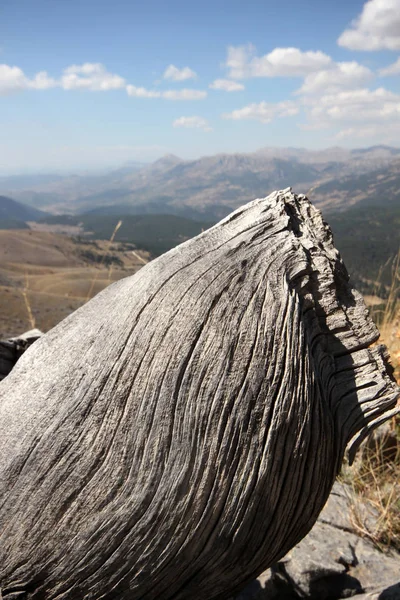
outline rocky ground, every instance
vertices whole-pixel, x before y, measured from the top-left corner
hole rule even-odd
[[[289,554],[247,587],[235,600],[294,600],[300,598],[306,598],[312,600],[333,600],[354,597],[358,600],[400,600],[400,555],[394,551],[383,552],[367,539],[361,537],[352,517],[352,504],[358,502],[357,511],[362,511],[364,526],[368,531],[373,532],[377,518],[366,506],[360,505],[360,499],[355,500],[350,487],[340,483],[336,483],[329,499],[316,524],[312,530]]]

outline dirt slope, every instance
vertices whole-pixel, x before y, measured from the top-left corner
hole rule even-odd
[[[150,259],[148,254],[128,244],[111,244],[106,241],[96,241],[92,242],[78,241],[65,235],[27,230],[0,230],[0,338],[16,335],[35,326],[42,330],[47,331],[109,284],[136,272]]]

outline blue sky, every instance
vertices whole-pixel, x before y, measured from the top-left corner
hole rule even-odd
[[[400,0],[292,0],[204,1],[200,3],[179,0],[138,2],[134,0],[2,0],[0,14],[0,174],[28,171],[72,170],[120,165],[129,160],[149,161],[170,152],[187,159],[220,152],[250,152],[264,146],[289,146],[319,148],[335,145],[358,147],[379,143],[399,145],[400,124]]]

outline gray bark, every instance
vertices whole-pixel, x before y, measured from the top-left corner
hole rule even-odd
[[[294,196],[289,189],[245,205],[211,229],[148,264],[135,275],[111,285],[35,343],[0,385],[0,587],[4,598],[127,600],[225,600],[284,555],[310,530],[327,499],[347,445],[351,442],[351,455],[368,431],[395,413],[398,389],[387,371],[385,349],[370,345],[379,337],[359,294],[353,290],[327,225],[304,196]]]

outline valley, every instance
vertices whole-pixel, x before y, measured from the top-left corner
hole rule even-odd
[[[149,260],[149,254],[129,244],[114,244],[103,240],[81,241],[65,235],[27,230],[0,230],[0,339],[16,335],[35,327],[47,331],[93,296],[111,283],[136,272]]]
[[[150,164],[131,163],[107,173],[92,175],[41,175],[0,177],[0,336],[13,335],[30,328],[33,322],[43,330],[47,330],[107,285],[140,269],[146,262],[207,229],[240,205],[256,197],[263,197],[273,190],[292,186],[296,193],[305,193],[322,212],[331,226],[336,246],[340,251],[355,286],[374,304],[382,303],[390,293],[400,244],[400,149],[382,146],[357,150],[332,148],[318,152],[293,148],[265,148],[250,154],[218,155],[191,161],[168,155]]]

